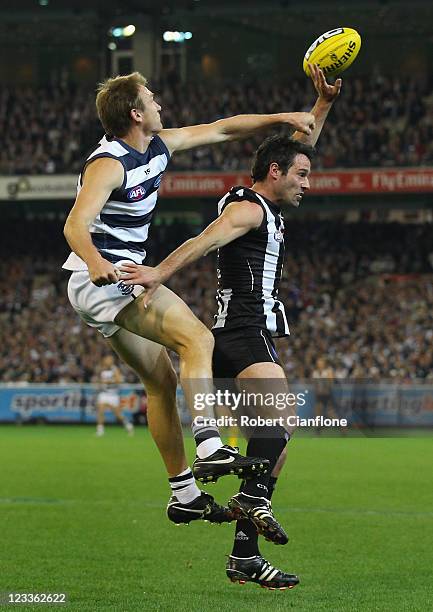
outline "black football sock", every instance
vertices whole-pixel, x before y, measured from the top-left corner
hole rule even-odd
[[[261,475],[256,478],[243,481],[240,491],[249,495],[270,498],[272,494],[277,479],[270,475],[281,453],[285,447],[289,438],[289,434],[282,427],[276,426],[276,427],[263,429],[258,427],[254,432],[247,446],[247,456],[254,456],[268,459],[270,463],[269,471],[265,474]],[[234,543],[232,552],[232,556],[240,558],[246,558],[255,556],[260,554],[258,546],[258,535],[257,530],[253,523],[245,518],[237,521],[236,526]]]
[[[269,480],[268,487],[268,493],[267,497],[270,501],[275,490],[278,477],[271,476]]]
[[[270,464],[268,472],[251,479],[245,480],[242,492],[252,496],[261,497],[268,497],[268,487],[272,472],[276,464],[290,437],[288,433],[283,427],[278,425],[271,427],[257,427],[254,431],[249,441],[247,448],[247,456],[264,458],[269,460]]]
[[[249,519],[241,519],[236,522],[235,534],[232,553],[232,556],[240,558],[246,558],[255,556],[260,554],[258,546],[258,534],[255,526]],[[240,488],[240,492],[242,493],[245,482],[244,480]]]
[[[236,522],[235,536],[233,545],[232,556],[240,558],[249,558],[260,554],[258,546],[258,534],[255,526],[249,519],[241,519]]]

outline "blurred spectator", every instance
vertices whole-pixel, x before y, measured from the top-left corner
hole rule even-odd
[[[433,163],[433,83],[376,75],[363,78],[344,79],[342,94],[331,114],[319,143],[319,154],[315,163],[315,169],[340,167],[383,166],[413,166]],[[0,174],[34,174],[79,173],[84,159],[102,136],[102,129],[96,116],[93,92],[81,89],[62,79],[57,85],[35,90],[28,88],[0,90],[0,125],[2,137],[2,150],[0,154]],[[153,86],[155,91],[159,90],[164,127],[174,127],[208,122],[242,113],[268,113],[309,110],[314,100],[313,87],[307,79],[295,79],[283,84],[260,82],[212,86],[171,82],[161,87]],[[203,147],[176,154],[172,163],[172,169],[181,171],[244,170],[249,168],[252,153],[260,141],[260,137],[217,147]]]
[[[319,357],[323,356],[338,378],[392,379],[408,382],[417,379],[433,379],[433,279],[431,259],[431,227],[416,225],[289,221],[288,253],[279,296],[286,306],[292,336],[277,342],[283,364],[290,378],[310,378]],[[83,324],[70,306],[66,294],[68,274],[60,269],[67,252],[59,221],[34,219],[20,224],[6,220],[3,227],[4,239],[0,246],[0,379],[4,382],[20,381],[39,382],[89,382],[93,376],[95,367],[111,349],[97,332]],[[190,266],[184,273],[173,276],[169,285],[207,325],[211,325],[216,308],[215,297],[216,282],[215,261],[211,255]],[[147,263],[156,263],[197,229],[176,221],[173,225],[153,226],[151,237],[155,251],[154,259]],[[127,382],[137,382],[134,374],[121,365]]]

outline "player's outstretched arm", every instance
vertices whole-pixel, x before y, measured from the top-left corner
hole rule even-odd
[[[160,284],[164,283],[177,271],[207,254],[229,243],[245,234],[252,229],[259,227],[263,219],[263,211],[259,205],[248,201],[231,203],[224,209],[223,213],[200,234],[196,237],[188,240],[169,255],[155,268],[143,266],[127,262],[120,267],[124,284],[129,285],[139,284],[147,288],[144,304],[149,303],[151,296]]]
[[[342,85],[342,81],[340,78],[335,81],[334,85],[328,84],[322,70],[316,64],[308,64],[312,80],[318,96],[317,100],[311,111],[315,118],[315,126],[309,135],[298,131],[294,134],[293,138],[311,146],[315,145],[319,137],[328,114],[334,102],[340,93]]]
[[[315,125],[315,118],[311,113],[301,112],[261,115],[239,115],[232,117],[218,120],[212,123],[180,128],[161,130],[159,134],[171,153],[178,151],[190,149],[199,146],[238,140],[251,136],[265,129],[281,125],[287,125],[291,128],[307,136],[311,135]]]
[[[102,209],[112,191],[122,184],[124,176],[123,166],[116,160],[109,158],[101,158],[90,163],[85,172],[82,187],[73,207],[70,212],[64,227],[64,235],[71,249],[87,264],[91,281],[98,286],[110,284],[118,282],[119,271],[113,264],[103,258],[93,244],[90,235],[89,226]]]

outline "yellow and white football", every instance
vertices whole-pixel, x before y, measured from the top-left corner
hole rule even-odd
[[[304,56],[303,67],[305,73],[310,77],[310,72],[308,67],[308,63],[317,64],[323,71],[325,75],[333,77],[338,75],[348,68],[352,64],[359,52],[361,45],[361,38],[358,32],[351,28],[341,27],[326,32],[317,38],[308,49]]]

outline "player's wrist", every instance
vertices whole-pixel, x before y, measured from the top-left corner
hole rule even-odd
[[[98,253],[95,255],[91,255],[85,259],[85,262],[89,270],[94,270],[99,268],[106,260]]]
[[[160,265],[155,267],[155,271],[157,275],[156,278],[156,282],[160,284],[164,283],[170,276],[170,275],[169,271],[164,268],[164,266]]]
[[[287,124],[288,125],[293,128],[297,128],[297,119],[295,113],[282,113],[281,116],[281,123]]]
[[[316,108],[320,109],[321,110],[329,110],[332,106],[335,101],[336,97],[335,97],[331,99],[325,97],[319,96],[316,103]]]

